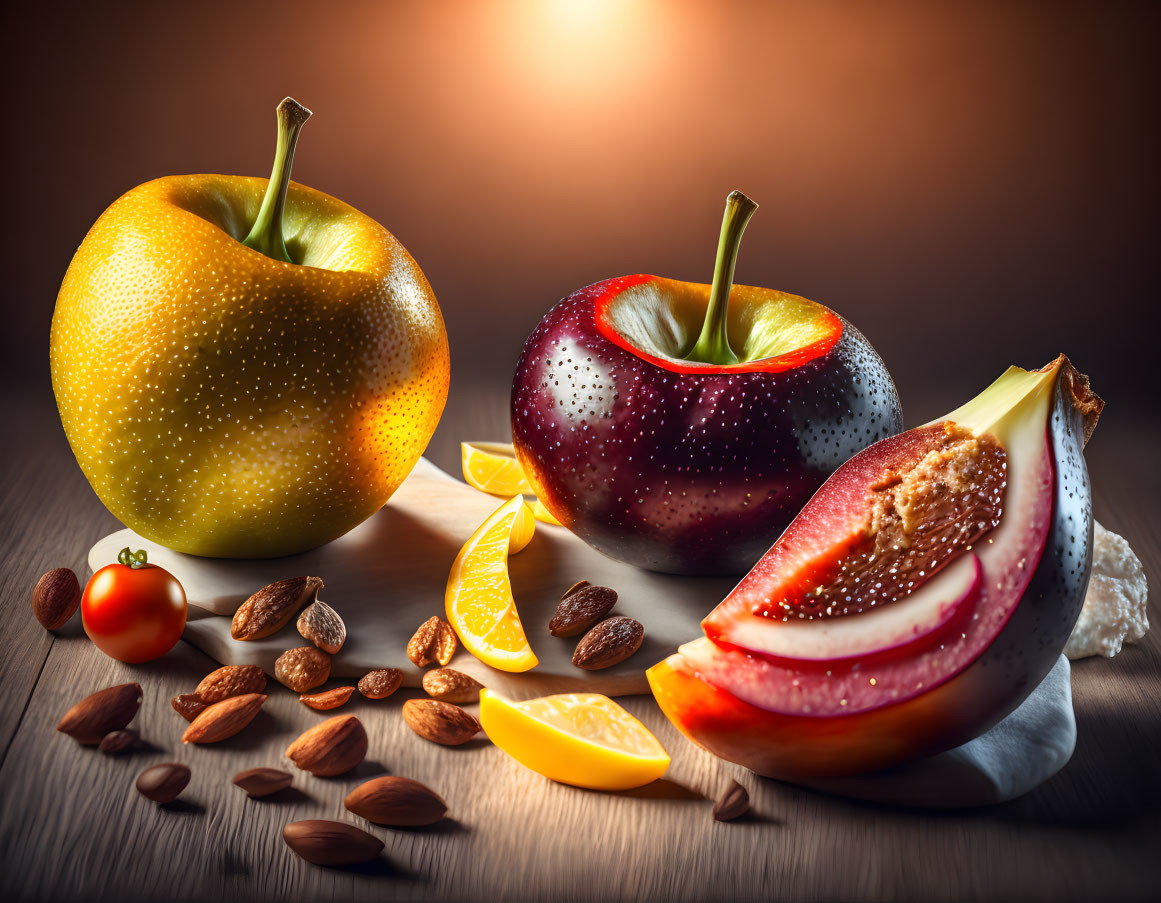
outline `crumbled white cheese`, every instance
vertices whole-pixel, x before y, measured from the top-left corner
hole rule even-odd
[[[1134,642],[1142,638],[1149,627],[1146,608],[1147,592],[1146,576],[1140,562],[1124,538],[1095,523],[1094,528],[1094,546],[1091,576],[1082,611],[1064,651],[1068,658],[1075,659],[1097,654],[1112,657],[1121,651],[1123,642]]]

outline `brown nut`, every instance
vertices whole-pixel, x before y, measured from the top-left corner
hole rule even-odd
[[[406,654],[410,661],[417,667],[426,667],[437,660],[441,666],[449,663],[457,648],[457,639],[453,629],[446,621],[434,615],[421,625],[408,643]]]
[[[715,805],[713,811],[713,818],[717,821],[730,821],[738,818],[747,813],[750,808],[748,792],[740,783],[734,780]]]
[[[474,702],[479,700],[479,692],[484,686],[470,676],[459,671],[449,668],[439,668],[426,672],[422,679],[422,687],[427,694],[435,699],[451,703]]]
[[[562,598],[548,626],[550,634],[557,637],[571,637],[585,632],[607,615],[617,603],[618,595],[613,589],[601,586],[586,585]]]
[[[322,722],[304,732],[286,749],[285,754],[301,769],[318,776],[330,776],[345,773],[359,764],[365,756],[368,745],[366,732],[358,718],[353,715],[339,715]]]
[[[182,736],[183,743],[197,743],[201,744],[219,742],[235,735],[248,725],[257,714],[268,697],[263,694],[252,693],[228,698],[209,706],[192,721]]]
[[[331,664],[329,656],[316,647],[308,646],[288,650],[277,658],[274,669],[276,678],[283,684],[295,692],[304,693],[325,683],[329,677]]]
[[[343,686],[313,694],[306,694],[300,695],[300,701],[310,708],[321,711],[334,709],[341,706],[348,701],[355,690],[355,686]]]
[[[379,856],[384,846],[380,839],[354,826],[340,822],[316,819],[288,823],[283,830],[283,838],[292,851],[305,860],[316,865],[332,867],[357,864],[372,860]]]
[[[403,704],[402,713],[405,721],[412,730],[421,737],[432,742],[451,746],[463,744],[474,737],[481,729],[480,723],[474,716],[453,704],[431,699],[409,699]]]
[[[299,633],[306,639],[330,655],[338,654],[345,642],[347,634],[344,622],[335,610],[325,603],[316,600],[304,609],[296,623]]]
[[[403,675],[401,670],[394,668],[384,668],[368,672],[358,683],[358,690],[364,696],[371,699],[382,699],[391,695],[400,687]]]
[[[138,746],[140,739],[137,731],[128,729],[121,729],[109,733],[104,736],[98,745],[98,751],[111,755],[130,750]]]
[[[562,594],[561,599],[563,600],[574,593],[591,585],[591,582],[587,580],[580,580],[572,585]]]
[[[76,704],[64,716],[55,729],[71,736],[83,745],[96,745],[109,733],[126,727],[136,714],[142,699],[142,689],[138,683],[128,683],[107,688],[90,695]]]
[[[209,705],[234,696],[263,692],[266,686],[266,676],[262,669],[255,665],[227,665],[213,671],[200,682],[193,695],[203,703]]]
[[[171,705],[175,711],[188,721],[192,721],[202,712],[207,708],[207,705],[203,702],[194,694],[182,694],[172,698]]]
[[[35,617],[47,630],[56,630],[65,625],[78,608],[82,594],[78,580],[74,572],[68,568],[56,568],[45,573],[37,582],[32,592],[32,606]]]
[[[422,783],[403,777],[385,776],[369,780],[353,790],[345,799],[345,807],[353,813],[379,825],[402,827],[416,827],[430,825],[442,819],[447,811],[447,806],[443,799]]]
[[[597,670],[610,667],[624,661],[635,653],[641,646],[644,636],[644,629],[640,622],[626,616],[618,616],[602,621],[592,628],[579,642],[574,652],[572,663],[577,667],[587,670]]]
[[[259,590],[243,603],[234,614],[231,626],[231,636],[237,640],[255,640],[271,635],[284,627],[305,604],[312,602],[324,585],[322,579],[315,577],[296,577],[271,584]]]
[[[271,795],[290,786],[293,779],[291,774],[281,770],[265,767],[258,767],[243,771],[234,776],[232,783],[244,790],[252,798],[259,798]]]
[[[189,783],[191,773],[188,766],[178,763],[163,763],[148,768],[139,775],[136,781],[136,788],[143,796],[157,803],[169,803],[176,799]]]

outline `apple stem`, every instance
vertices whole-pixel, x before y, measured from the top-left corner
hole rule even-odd
[[[282,227],[286,195],[289,184],[296,143],[302,126],[312,114],[310,110],[288,96],[277,106],[277,143],[272,173],[257,217],[243,244],[276,260],[289,263],[293,262],[286,248]]]
[[[736,364],[740,361],[729,345],[727,333],[727,313],[735,266],[745,228],[758,205],[740,191],[734,190],[728,195],[721,228],[709,301],[705,320],[699,337],[684,359],[718,365]]]

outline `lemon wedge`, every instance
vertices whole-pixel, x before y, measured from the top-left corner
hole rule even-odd
[[[513,703],[484,688],[480,695],[480,721],[490,740],[523,765],[555,781],[596,790],[625,790],[641,786],[661,778],[671,760],[658,741],[644,725],[607,696],[592,693],[562,694]]]
[[[477,529],[461,549],[450,571],[445,594],[446,617],[469,652],[488,665],[509,672],[527,671],[538,663],[525,634],[514,600],[508,573],[507,558],[523,549],[531,539],[535,529],[535,522],[531,510],[518,494],[501,505]]]
[[[557,526],[563,525],[534,495],[534,490],[524,474],[511,443],[483,442],[461,442],[461,462],[464,479],[471,486],[486,493],[499,496],[526,495],[535,519],[544,523]]]
[[[511,443],[479,442],[461,442],[461,462],[464,479],[471,486],[486,493],[508,497],[514,495],[535,493],[525,476]]]

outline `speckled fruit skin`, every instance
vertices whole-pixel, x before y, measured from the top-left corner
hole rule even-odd
[[[438,304],[421,270],[398,241],[373,219],[322,193],[291,182],[283,228],[294,265],[274,260],[241,244],[260,206],[267,179],[219,175],[165,177],[132,189],[107,209],[88,233],[67,271],[57,301],[51,332],[51,377],[64,429],[78,462],[101,500],[117,518],[143,536],[180,552],[219,557],[271,557],[301,552],[340,536],[379,509],[407,475],[432,436],[446,400],[450,372],[447,339]]]
[[[903,428],[896,389],[882,361],[864,337],[843,319],[839,341],[822,356],[778,373],[737,367],[725,372],[676,373],[611,342],[595,325],[596,299],[655,276],[632,276],[595,283],[565,298],[547,314],[526,341],[514,378],[511,411],[514,448],[535,490],[551,513],[583,540],[606,555],[650,570],[689,575],[740,574],[751,568],[828,475],[855,452]]]
[[[1083,428],[1080,417],[1059,380],[1048,424],[1047,444],[1053,472],[1051,523],[1046,542],[1028,586],[1002,632],[972,664],[938,687],[902,702],[851,715],[823,717],[781,713],[759,708],[704,680],[677,654],[648,670],[649,683],[662,710],[687,737],[717,755],[768,776],[794,779],[867,773],[956,747],[987,730],[1012,712],[1044,678],[1059,657],[1082,607],[1091,567],[1093,527],[1090,484],[1083,454]],[[747,658],[744,652],[729,649],[725,654]]]

